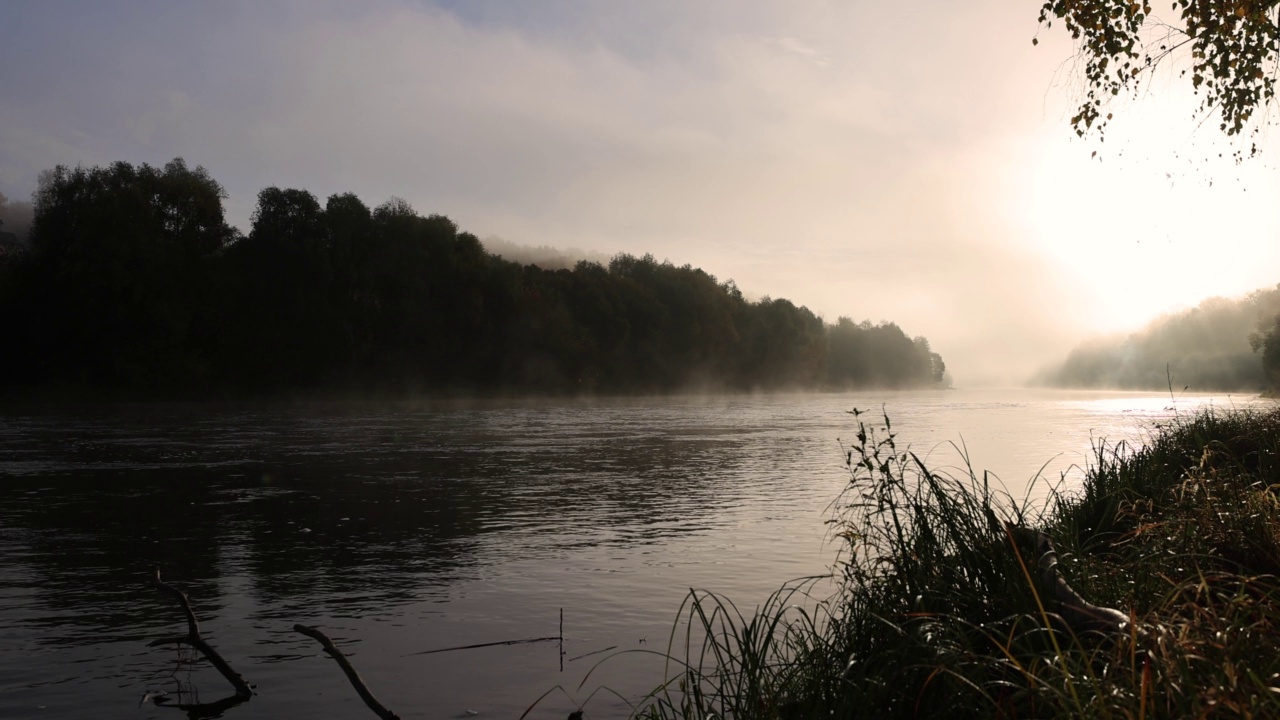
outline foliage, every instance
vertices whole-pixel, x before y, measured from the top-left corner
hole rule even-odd
[[[923,337],[910,338],[895,324],[887,321],[873,326],[868,320],[858,324],[846,317],[842,317],[828,330],[828,383],[833,387],[856,386],[906,387],[918,383],[920,378],[925,377],[936,383],[942,383],[946,365],[939,354],[933,352],[927,339]]]
[[[681,669],[654,692],[639,713],[648,718],[842,718],[1205,717],[1215,713],[1267,718],[1280,714],[1280,501],[1280,411],[1266,414],[1208,412],[1161,427],[1142,450],[1100,444],[1080,489],[1053,495],[1041,512],[993,490],[986,475],[953,477],[932,471],[910,450],[898,447],[887,418],[879,428],[862,422],[848,456],[851,483],[837,505],[836,536],[844,546],[836,594],[816,604],[787,587],[751,615],[740,615],[726,599],[700,592],[691,594],[682,623],[688,628],[667,650]],[[1061,571],[1078,591],[1094,602],[1124,609],[1133,620],[1125,631],[1106,637],[1075,636],[1050,614],[1031,570],[1036,559],[1005,530],[1006,522],[1042,527],[1057,545]]]
[[[555,270],[503,261],[442,215],[423,216],[397,197],[372,210],[353,194],[332,195],[324,203],[306,190],[269,187],[260,192],[248,236],[240,236],[223,221],[222,188],[203,170],[175,160],[162,169],[118,163],[104,168],[56,168],[36,193],[30,251],[0,263],[0,329],[20,352],[0,355],[0,384],[162,396],[294,392],[319,388],[361,392],[518,393],[661,392],[695,389],[814,388],[826,385],[911,387],[936,383],[941,361],[923,338],[910,339],[895,324],[853,326],[846,318],[830,328],[811,311],[783,299],[748,301],[731,281],[723,283],[702,270],[622,253],[605,265],[587,262]]]
[[[1170,11],[1174,18],[1164,20],[1146,0],[1044,0],[1039,13],[1039,22],[1047,28],[1059,20],[1075,40],[1083,66],[1085,97],[1070,122],[1080,137],[1096,130],[1101,139],[1112,116],[1106,109],[1112,97],[1138,92],[1163,63],[1189,57],[1189,64],[1179,70],[1181,77],[1189,77],[1203,116],[1216,112],[1220,116],[1219,129],[1227,135],[1256,134],[1276,96],[1277,73],[1280,69],[1280,0],[1172,0]],[[1274,314],[1274,328],[1269,317],[1261,331],[1250,340],[1255,350],[1263,349],[1264,370],[1273,389],[1280,388],[1280,356],[1269,348],[1280,347],[1280,314]],[[1259,152],[1256,141],[1249,146],[1249,157]],[[1244,155],[1236,150],[1237,161]]]
[[[201,168],[190,169],[179,159],[159,168],[121,163],[88,169],[60,167],[44,175],[34,198],[34,217],[29,236],[30,252],[16,264],[15,295],[5,298],[11,303],[1,314],[11,319],[5,329],[20,352],[6,353],[16,376],[44,375],[75,384],[128,386],[143,383],[164,387],[202,375],[207,346],[210,302],[214,288],[210,265],[234,235],[223,219],[223,189]]]
[[[1195,308],[1157,318],[1140,331],[1126,335],[1096,339],[1077,346],[1060,365],[1042,373],[1036,380],[1043,384],[1064,387],[1138,389],[1164,390],[1171,380],[1179,388],[1187,386],[1196,391],[1259,391],[1267,385],[1267,377],[1254,352],[1265,344],[1265,332],[1280,314],[1280,285],[1272,289],[1259,290],[1238,299],[1210,298]],[[1261,323],[1263,333],[1254,333],[1252,350],[1247,337]]]
[[[1262,352],[1262,360],[1263,370],[1272,390],[1280,390],[1280,313],[1277,313],[1268,323],[1265,319],[1259,322],[1259,328],[1257,332],[1251,334],[1249,338],[1250,345],[1254,352]]]
[[[1058,19],[1075,40],[1084,64],[1085,98],[1070,122],[1080,136],[1095,130],[1101,135],[1112,114],[1102,115],[1110,99],[1123,93],[1135,93],[1163,62],[1183,56],[1190,57],[1190,65],[1180,71],[1183,77],[1189,76],[1203,113],[1217,112],[1220,116],[1220,129],[1228,135],[1238,135],[1248,128],[1257,131],[1257,119],[1275,98],[1277,58],[1280,53],[1280,28],[1276,0],[1172,0],[1172,19],[1161,18],[1149,2],[1124,0],[1045,0],[1038,17],[1046,28]]]

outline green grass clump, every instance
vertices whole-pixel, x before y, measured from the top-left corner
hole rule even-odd
[[[720,595],[691,592],[668,649],[674,672],[640,708],[646,718],[1096,718],[1280,717],[1280,412],[1206,411],[1159,428],[1144,448],[1099,444],[1081,487],[1051,495],[1046,507],[1035,509],[991,487],[985,476],[933,472],[911,450],[899,448],[887,417],[875,428],[862,420],[847,458],[850,482],[835,506],[834,531],[842,546],[833,595],[815,600],[810,580],[785,587],[748,615]],[[1059,571],[1077,592],[1094,604],[1121,609],[1131,620],[1112,633],[1077,633],[1056,614],[1035,553],[1012,528],[1019,526],[1042,530],[1056,545]]]

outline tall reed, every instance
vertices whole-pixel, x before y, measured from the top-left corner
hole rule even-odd
[[[967,466],[959,473],[933,472],[911,449],[899,447],[888,416],[873,424],[855,410],[859,429],[846,457],[850,482],[834,506],[832,531],[842,547],[834,572],[835,592],[815,599],[813,579],[785,586],[748,614],[726,598],[697,590],[688,595],[667,650],[673,672],[638,710],[646,718],[889,718],[1202,717],[1219,713],[1251,717],[1280,717],[1280,459],[1280,413],[1207,411],[1158,428],[1144,448],[1099,443],[1080,486],[1051,492],[1047,506],[1037,510],[1001,491]],[[1130,618],[1122,632],[1078,635],[1053,612],[1038,577],[1036,554],[1010,528],[1036,528],[1053,539],[1063,577],[1090,602],[1122,609]]]

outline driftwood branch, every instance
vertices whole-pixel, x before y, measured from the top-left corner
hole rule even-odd
[[[617,649],[618,646],[614,645],[601,649],[582,654],[568,659],[568,662],[572,662],[578,660],[591,656]]]
[[[1091,604],[1069,585],[1058,569],[1058,557],[1051,540],[1046,534],[1028,528],[1006,525],[1011,539],[1020,540],[1035,551],[1038,557],[1039,587],[1046,610],[1059,616],[1070,631],[1078,635],[1087,633],[1114,634],[1126,630],[1130,620],[1129,616],[1116,609]]]
[[[307,636],[321,643],[324,649],[336,661],[366,705],[383,720],[400,720],[399,716],[381,704],[369,690],[357,672],[344,655],[323,632],[315,628],[295,623],[293,630]]]
[[[556,641],[560,644],[561,668],[563,672],[563,659],[564,655],[563,644],[564,639],[563,628],[563,609],[560,608],[559,635],[553,636],[487,642],[426,650],[407,654],[401,657],[410,657],[414,656],[473,649],[524,644],[529,644]]]
[[[405,655],[402,657],[409,657],[421,655],[434,654],[462,650],[475,649],[499,646],[506,646],[522,644],[529,644],[556,641],[563,639],[559,636],[544,637],[490,642],[450,647],[421,651]]]
[[[184,637],[166,638],[151,644],[166,644],[172,642],[185,642],[197,650],[231,683],[235,690],[235,698],[241,701],[249,699],[254,694],[252,686],[223,659],[217,651],[204,640],[200,632],[198,622],[192,609],[187,594],[175,587],[162,581],[158,568],[150,580],[153,586],[176,599],[180,604],[185,614],[188,625],[188,634]]]

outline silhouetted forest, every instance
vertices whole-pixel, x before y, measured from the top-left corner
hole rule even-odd
[[[247,237],[225,222],[222,188],[207,172],[176,159],[162,168],[118,162],[107,167],[57,168],[41,175],[25,250],[0,255],[0,328],[7,350],[0,355],[0,386],[21,392],[88,389],[139,396],[231,396],[321,389],[384,393],[621,393],[833,387],[909,387],[940,383],[945,365],[923,337],[911,338],[893,323],[855,323],[843,317],[834,326],[784,298],[747,302],[732,281],[722,283],[702,270],[623,254],[604,264],[582,261],[570,269],[548,270],[503,260],[442,215],[421,216],[399,198],[371,209],[353,194],[333,195],[323,204],[309,191],[271,187],[260,192]]]
[[[1256,291],[1240,299],[1211,298],[1192,309],[1160,317],[1141,331],[1125,336],[1113,336],[1084,343],[1072,350],[1062,365],[1042,373],[1036,380],[1043,384],[1067,387],[1137,389],[1167,389],[1171,380],[1176,390],[1186,387],[1199,391],[1257,391],[1275,383],[1280,357],[1280,285],[1273,289]]]
[[[11,202],[4,194],[0,192],[0,257],[24,249],[26,239],[32,218],[33,211],[31,203],[21,202]]]

